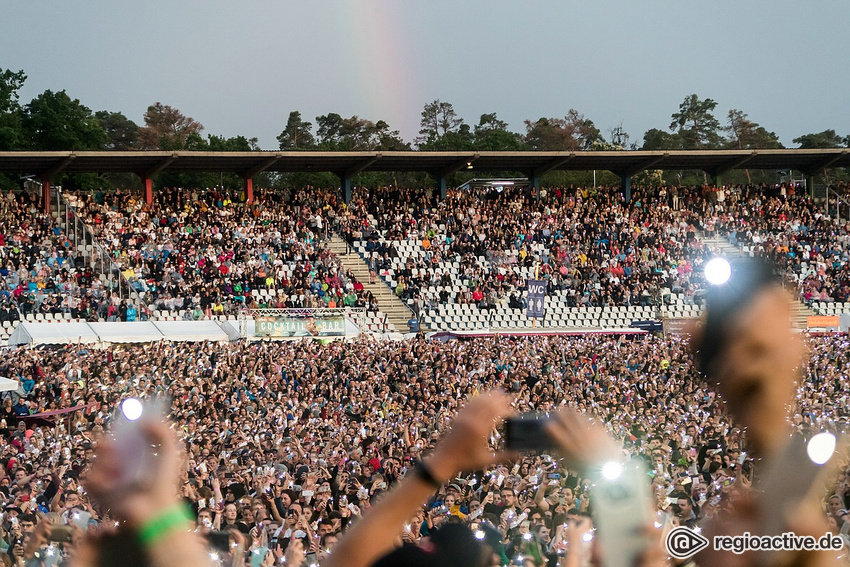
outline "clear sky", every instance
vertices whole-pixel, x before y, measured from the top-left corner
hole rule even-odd
[[[24,103],[45,89],[64,90],[94,110],[120,111],[141,125],[145,108],[157,101],[174,106],[202,123],[212,135],[257,137],[262,148],[272,150],[291,110],[299,110],[307,121],[330,112],[386,121],[409,141],[417,135],[422,106],[436,98],[453,103],[458,115],[473,124],[482,113],[495,112],[515,130],[524,132],[523,120],[564,115],[573,107],[592,119],[604,134],[621,123],[634,142],[650,127],[666,128],[681,101],[690,93],[716,100],[721,123],[730,107],[744,110],[751,119],[776,132],[787,147],[796,136],[833,127],[842,136],[850,134],[850,61],[847,44],[850,4],[847,0],[713,0],[709,2],[614,0],[497,2],[478,0],[151,0],[133,3],[110,0],[59,1],[3,2],[0,67],[27,72],[28,79],[21,96]]]

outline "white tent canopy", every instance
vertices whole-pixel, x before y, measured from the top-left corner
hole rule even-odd
[[[89,323],[89,325],[102,342],[117,343],[140,343],[163,340],[163,335],[151,321],[144,321],[142,322],[97,322]]]
[[[119,322],[21,322],[9,338],[8,345],[28,345],[84,343],[144,343],[163,340],[176,341],[234,341],[240,338],[239,321],[153,321]],[[346,337],[359,336],[360,331],[350,318],[345,319]],[[245,320],[247,337],[254,338],[255,323],[253,319]]]
[[[155,321],[153,324],[163,336],[166,340],[175,341],[202,341],[206,340],[215,341],[228,341],[230,336],[214,321]]]
[[[66,344],[79,342],[84,343],[95,343],[101,339],[88,323],[80,322],[20,322],[8,340],[8,345],[30,344],[34,345],[53,344]]]
[[[0,392],[14,391],[18,390],[20,385],[18,381],[6,378],[0,377]]]

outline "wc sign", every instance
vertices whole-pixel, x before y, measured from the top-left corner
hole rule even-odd
[[[527,286],[527,311],[526,313],[528,318],[544,318],[544,308],[547,285],[546,280],[529,280]]]

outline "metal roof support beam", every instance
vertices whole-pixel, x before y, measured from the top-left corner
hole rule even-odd
[[[818,162],[817,162],[805,168],[798,169],[808,176],[814,176],[820,173],[825,169],[842,159],[847,155],[848,151],[846,150],[825,158]]]
[[[42,178],[42,200],[43,212],[48,215],[51,211],[51,181],[47,178]]]
[[[541,184],[539,176],[530,176],[529,179],[531,189],[534,195],[536,200],[539,202],[541,195]]]
[[[149,177],[143,178],[144,196],[145,202],[147,205],[151,205],[153,200],[153,180]]]
[[[265,160],[250,168],[243,173],[243,177],[251,178],[260,173],[265,171],[279,161],[284,156],[281,154],[276,154],[275,156],[269,159]]]
[[[550,161],[549,163],[533,170],[529,176],[529,178],[538,178],[545,174],[562,167],[575,158],[575,152],[571,152],[568,156]]]
[[[251,176],[245,176],[243,179],[243,187],[245,192],[246,198],[246,202],[251,205],[254,201],[253,184],[253,180]]]
[[[359,173],[365,170],[382,158],[382,154],[378,153],[375,155],[365,159],[350,168],[345,171],[344,175],[339,176],[341,177],[346,177],[350,178]]]
[[[706,172],[714,177],[718,177],[732,170],[741,168],[741,167],[755,158],[758,154],[758,150],[753,150],[752,153],[741,158],[737,158],[714,168],[714,171],[710,171]]]
[[[344,203],[349,204],[352,197],[352,193],[351,178],[344,175],[340,175],[341,187],[343,195]]]
[[[440,175],[448,177],[448,176],[453,174],[462,169],[466,168],[470,169],[472,165],[480,156],[477,152],[461,160],[454,163],[441,171]]]
[[[164,170],[175,161],[176,161],[178,157],[178,153],[174,152],[170,157],[166,158],[161,161],[156,165],[142,173],[140,176],[144,178],[152,178]]]
[[[440,197],[441,200],[445,200],[447,195],[447,177],[438,173],[435,176],[437,183],[437,187],[439,191]]]
[[[631,201],[631,175],[621,175],[621,180],[624,196],[625,202],[628,203]]]
[[[50,180],[56,175],[63,171],[66,168],[76,159],[76,155],[72,153],[65,158],[61,160],[53,166],[48,169],[42,173],[40,177],[44,180]]]
[[[614,172],[622,177],[620,178],[629,177],[658,165],[662,163],[670,154],[665,152],[663,155],[654,157],[639,164],[626,169]]]

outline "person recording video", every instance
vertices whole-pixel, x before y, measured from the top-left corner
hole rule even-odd
[[[495,452],[490,442],[491,433],[507,418],[514,415],[509,396],[499,391],[472,398],[451,423],[451,428],[429,456],[414,466],[400,483],[375,505],[342,538],[324,564],[331,567],[344,566],[441,565],[487,566],[504,564],[503,547],[504,537],[495,526],[482,522],[475,533],[450,519],[426,541],[393,550],[401,534],[411,531],[411,525],[406,523],[435,491],[461,471],[479,470],[498,463],[508,463],[519,455],[511,452]],[[603,428],[573,411],[562,410],[553,413],[545,425],[545,434],[571,466],[585,471],[601,467],[603,463],[622,460],[623,453],[617,443],[607,435]],[[594,546],[573,545],[559,560],[559,565],[578,566],[600,551]],[[647,567],[664,565],[658,544],[647,537],[646,545],[634,564]],[[586,517],[580,532],[574,527],[570,530],[571,538],[590,542],[591,522]],[[524,539],[533,539],[530,531]],[[513,494],[509,489],[501,492]]]

